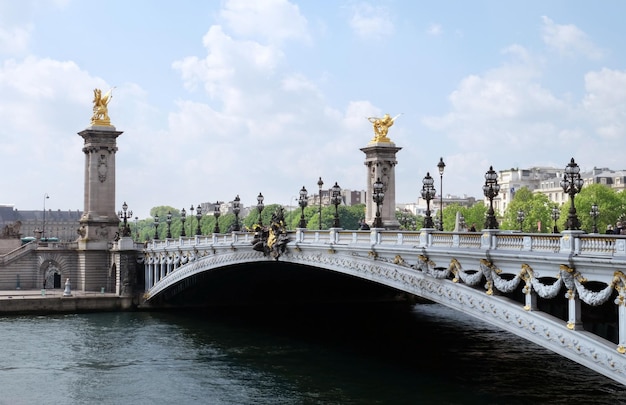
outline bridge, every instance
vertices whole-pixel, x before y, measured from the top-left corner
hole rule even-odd
[[[495,230],[485,230],[481,233],[458,232],[454,233],[426,229],[416,232],[375,229],[367,231],[350,231],[333,228],[327,231],[314,231],[303,229],[288,232],[289,240],[283,253],[275,258],[253,249],[254,233],[235,233],[152,241],[144,248],[142,261],[145,269],[145,303],[149,304],[182,291],[193,285],[198,276],[234,266],[256,263],[288,263],[322,271],[339,273],[385,286],[448,306],[520,336],[626,385],[626,237],[583,233],[579,231],[564,231],[559,234],[508,233]]]

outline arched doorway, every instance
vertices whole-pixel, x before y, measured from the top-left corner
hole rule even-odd
[[[43,270],[43,288],[51,288],[55,289],[62,288],[61,282],[62,278],[62,273],[55,262],[51,261],[47,261],[44,265]]]

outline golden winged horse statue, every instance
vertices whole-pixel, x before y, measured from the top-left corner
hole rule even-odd
[[[112,97],[112,88],[107,92],[103,96],[101,90],[96,88],[94,89],[93,110],[93,115],[91,119],[91,125],[110,126],[110,119],[108,115],[108,104]]]

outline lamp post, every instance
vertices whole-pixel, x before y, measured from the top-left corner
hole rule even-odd
[[[338,213],[338,206],[341,202],[341,190],[340,185],[339,187],[336,181],[334,185],[331,189],[331,202],[335,207],[335,211],[333,225],[334,228],[339,228],[341,227],[339,218]]]
[[[220,210],[220,205],[219,201],[217,201],[214,207],[215,226],[213,232],[217,234],[221,233],[220,232],[219,223],[219,218],[221,213]]]
[[[484,194],[489,200],[490,204],[485,222],[485,229],[498,229],[498,225],[493,207],[493,198],[499,194],[500,186],[497,182],[497,173],[494,171],[492,166],[490,166],[490,169],[486,172],[485,177],[485,183],[483,186],[483,190]]]
[[[172,238],[171,229],[172,216],[171,211],[169,211],[166,217],[167,230],[166,239],[170,239]]]
[[[135,238],[137,242],[139,242],[139,238],[138,223],[138,216],[135,216],[134,220],[135,226]]]
[[[323,229],[322,228],[322,187],[324,183],[323,182],[320,176],[319,179],[317,183],[319,190],[319,230]]]
[[[189,231],[190,236],[193,235],[192,220],[194,216],[194,208],[193,203],[190,207],[190,217],[191,217],[189,225],[190,228]]]
[[[517,212],[517,221],[519,224],[519,228],[520,232],[523,232],[523,223],[525,219],[525,213],[523,210],[519,209]]]
[[[439,162],[437,165],[439,171],[440,177],[440,215],[439,230],[443,232],[443,192],[442,179],[444,171],[445,165],[444,161],[443,163],[443,158],[441,157]]]
[[[259,226],[263,227],[261,215],[264,208],[264,203],[263,205],[264,198],[262,194],[260,192],[259,195],[257,197],[257,207],[259,218]]]
[[[592,217],[593,223],[593,228],[592,232],[594,233],[598,233],[597,222],[597,216],[598,218],[600,211],[599,213],[598,205],[594,202],[591,208],[590,215]]]
[[[159,238],[158,234],[159,218],[158,214],[155,214],[154,219],[155,232],[154,237],[155,240],[158,240]]]
[[[431,215],[430,206],[430,202],[435,196],[436,192],[434,186],[434,179],[430,175],[428,171],[423,180],[423,186],[421,192],[422,198],[424,198],[427,204],[426,215],[424,219],[424,228],[433,228],[434,226],[433,221]]]
[[[556,205],[552,208],[551,215],[554,222],[553,233],[559,233],[557,225],[557,221],[560,217],[560,211],[557,205]]]
[[[383,202],[384,199],[383,184],[378,177],[375,183],[374,181],[373,188],[373,200],[376,204],[376,216],[374,222],[374,228],[383,228],[383,225],[380,212],[380,206]]]
[[[42,240],[45,240],[45,228],[46,210],[45,206],[46,204],[46,199],[49,199],[49,195],[46,193],[44,193],[43,204],[43,211],[42,230]]]
[[[580,169],[572,157],[570,163],[566,166],[564,174],[560,184],[565,193],[569,194],[570,200],[570,206],[568,214],[567,223],[566,221],[567,230],[578,230],[580,227],[580,222],[577,216],[576,209],[574,203],[575,195],[579,193],[584,183],[580,175]]]
[[[197,224],[196,235],[199,236],[202,234],[200,223],[202,216],[202,212],[200,204],[199,203],[196,209],[196,214]]]
[[[299,228],[306,228],[306,221],[304,215],[304,209],[308,204],[308,194],[306,188],[303,186],[299,193],[299,198],[298,203],[301,208],[301,216],[299,224]]]
[[[131,230],[127,220],[131,218],[132,218],[133,212],[128,210],[128,206],[126,202],[124,202],[122,207],[122,211],[118,211],[118,215],[123,222],[122,233],[122,237],[127,237],[131,236]]]
[[[235,215],[235,223],[233,229],[233,231],[240,231],[239,221],[238,217],[240,212],[240,198],[238,194],[234,199],[233,204],[233,211]]]
[[[185,227],[186,215],[186,211],[184,207],[181,212],[181,220],[182,224],[181,237],[185,237],[186,236]]]

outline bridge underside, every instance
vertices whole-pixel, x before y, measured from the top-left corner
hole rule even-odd
[[[186,278],[151,300],[149,305],[158,307],[241,306],[284,304],[292,305],[316,303],[355,302],[414,302],[415,296],[377,283],[328,270],[285,262],[267,261],[266,262],[244,263],[207,271]]]

